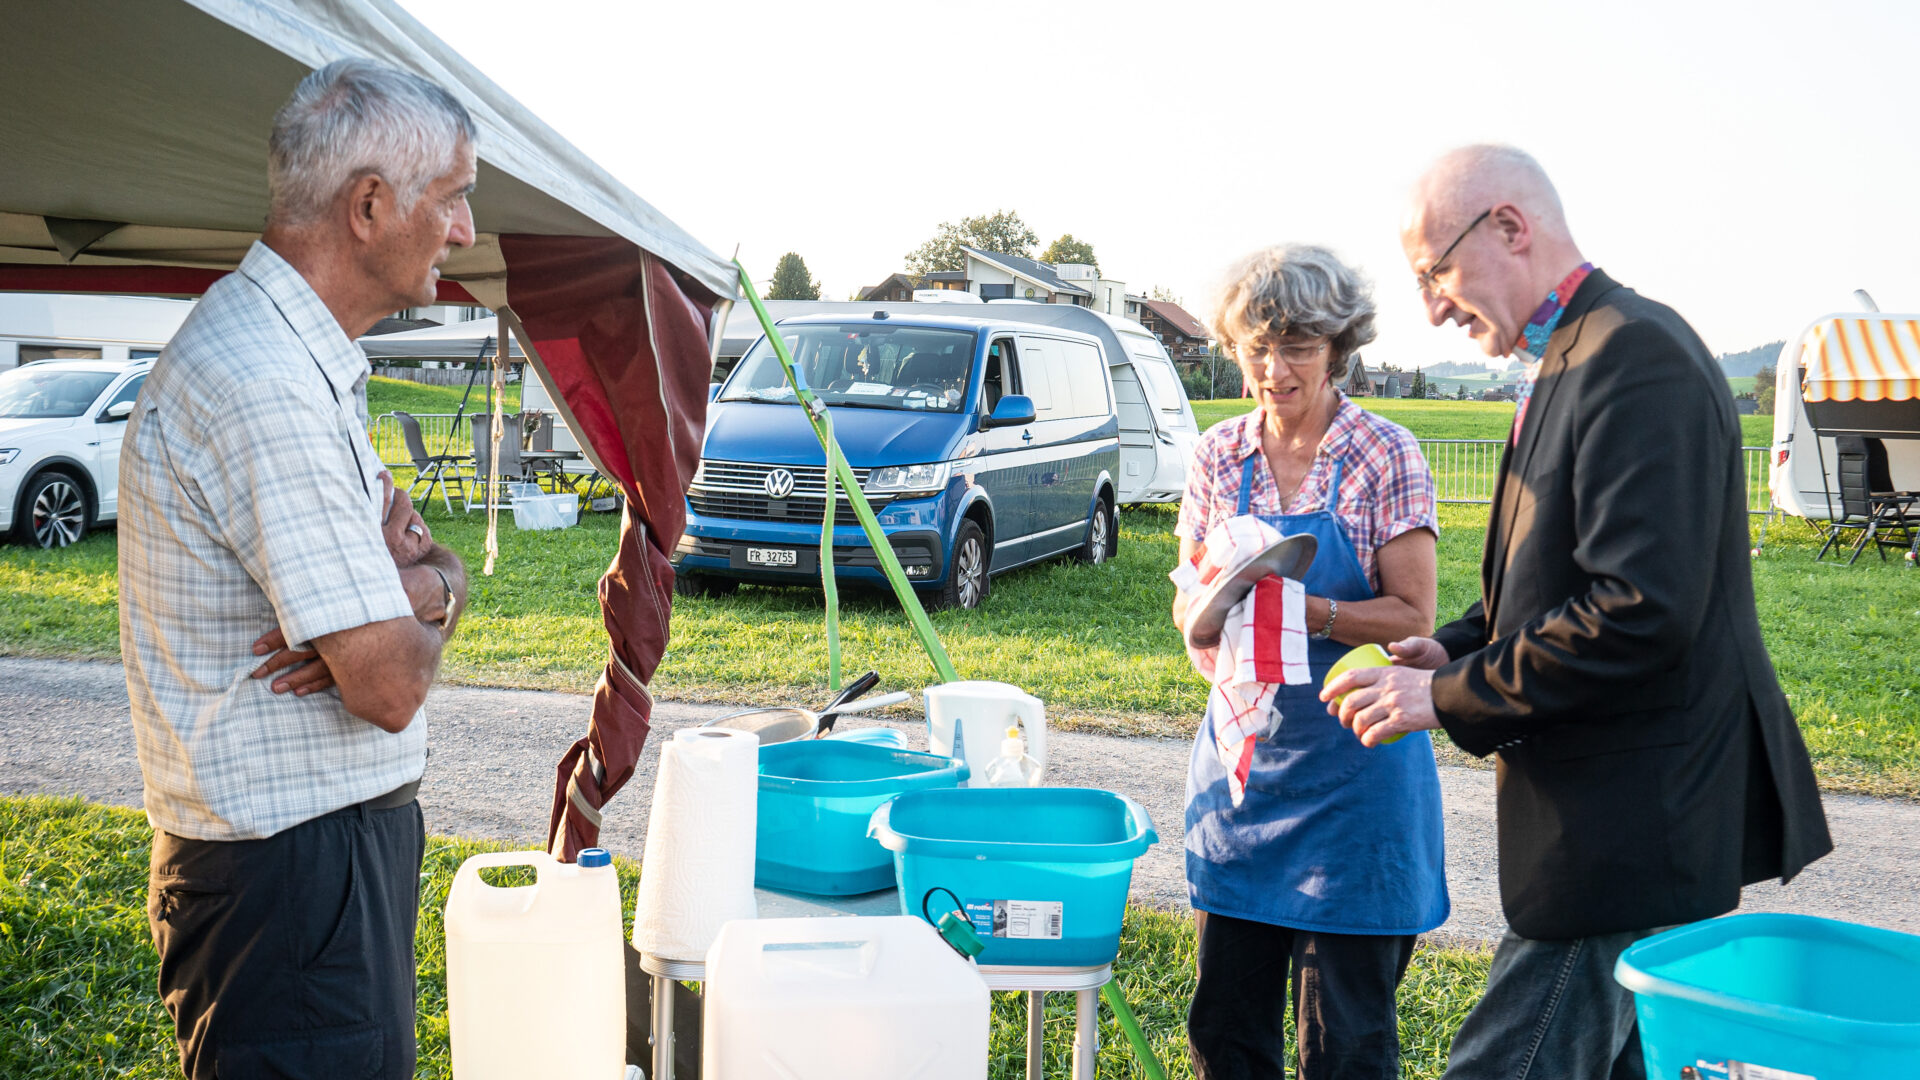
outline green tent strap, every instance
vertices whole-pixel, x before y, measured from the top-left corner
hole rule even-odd
[[[847,491],[849,501],[883,571],[911,621],[942,683],[958,681],[958,676],[931,625],[919,599],[906,577],[892,548],[835,440],[826,406],[805,383],[788,348],[755,291],[744,265],[735,260],[741,287],[780,362],[786,378],[821,442],[831,476]],[[837,599],[832,572],[831,531],[823,533],[822,578],[827,598],[830,669],[838,651]],[[833,480],[829,480],[825,520],[830,531],[834,504]]]

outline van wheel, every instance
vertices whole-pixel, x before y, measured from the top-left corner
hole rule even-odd
[[[730,595],[737,591],[740,583],[736,580],[716,577],[710,575],[697,573],[676,574],[673,589],[675,595],[687,597],[717,597]]]
[[[1104,498],[1097,502],[1093,513],[1089,518],[1083,544],[1075,554],[1076,559],[1087,564],[1100,564],[1113,557],[1117,551],[1117,529],[1112,509]]]
[[[943,608],[975,609],[984,602],[990,591],[990,552],[983,532],[975,521],[962,521],[956,536],[950,568],[946,582],[937,595],[937,606]]]
[[[26,485],[16,518],[16,536],[21,542],[47,549],[61,548],[77,542],[87,533],[92,516],[85,490],[75,478],[66,472],[50,470],[35,477]]]

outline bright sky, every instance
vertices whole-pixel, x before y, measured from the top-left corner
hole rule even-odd
[[[1852,309],[1851,290],[1866,287],[1886,310],[1920,310],[1920,4],[1761,2],[1297,3],[819,4],[401,0],[426,25],[623,182],[722,256],[734,252],[763,281],[784,251],[799,251],[831,300],[883,279],[942,222],[1004,208],[1018,211],[1045,244],[1064,232],[1092,243],[1104,272],[1137,293],[1165,285],[1205,320],[1221,273],[1241,253],[1290,239],[1328,244],[1375,280],[1380,334],[1367,359],[1411,365],[1482,358],[1460,329],[1428,327],[1397,241],[1404,189],[1439,151],[1470,141],[1512,142],[1536,155],[1557,183],[1584,253],[1624,282],[1679,309],[1718,353],[1792,336],[1822,312]]]

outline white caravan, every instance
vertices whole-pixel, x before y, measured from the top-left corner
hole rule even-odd
[[[70,359],[118,362],[155,357],[177,331],[195,305],[190,301],[125,296],[28,293],[0,293],[0,371],[44,359]]]
[[[1774,434],[1770,457],[1770,485],[1773,504],[1789,514],[1823,522],[1839,515],[1840,495],[1835,435],[1882,439],[1895,490],[1920,490],[1920,315],[1870,312],[1823,314],[1784,346],[1776,362]]]

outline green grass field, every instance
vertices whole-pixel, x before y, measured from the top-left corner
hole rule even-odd
[[[0,798],[0,1075],[13,1080],[66,1080],[73,1077],[167,1078],[180,1075],[171,1024],[158,999],[156,961],[144,912],[151,829],[138,811],[87,805],[72,799]],[[1194,986],[1194,937],[1190,919],[1150,908],[1129,909],[1114,972],[1155,1052],[1173,1078],[1192,1076],[1185,1054],[1184,1017]],[[1405,1075],[1409,1080],[1439,1077],[1453,1033],[1483,987],[1489,958],[1479,951],[1420,947],[1399,993]],[[454,838],[430,837],[423,871],[417,936],[419,1077],[450,1078],[442,911],[454,872],[467,857],[498,846]],[[995,994],[991,1046],[991,1076],[1009,1079],[1024,1075],[1024,996]],[[1050,995],[1046,1034],[1049,1075],[1066,1075],[1073,1024],[1070,995]],[[1103,1007],[1098,1071],[1101,1077],[1141,1077],[1118,1026]],[[638,877],[637,864],[617,860],[629,933]]]
[[[1190,735],[1204,706],[1205,687],[1191,671],[1167,615],[1172,589],[1164,574],[1176,557],[1172,507],[1124,511],[1119,557],[1100,568],[1054,562],[997,577],[983,609],[933,613],[932,620],[962,677],[1010,678],[1042,697],[1063,727],[1180,737]],[[1855,566],[1811,560],[1818,541],[1804,522],[1776,523],[1753,567],[1763,626],[1776,667],[1799,716],[1824,784],[1836,790],[1920,797],[1920,673],[1911,662],[1911,629],[1920,615],[1920,574],[1867,555]],[[476,574],[468,613],[447,655],[444,677],[470,683],[588,692],[606,658],[595,585],[618,541],[615,516],[583,513],[579,527],[559,532],[522,533],[502,514],[498,571],[491,579]],[[822,596],[817,589],[746,587],[731,597],[675,601],[672,645],[656,676],[655,691],[666,699],[819,705],[827,698]],[[118,655],[115,536],[106,530],[62,552],[0,547],[0,653],[111,658]],[[878,669],[888,688],[914,688],[932,681],[933,671],[890,593],[846,589],[841,611],[847,670]],[[1464,609],[1477,595],[1484,507],[1442,506],[1438,605],[1443,618]],[[1381,403],[1383,413],[1433,438],[1478,438],[1508,422],[1499,404],[1399,401]],[[424,510],[430,528],[478,569],[485,533],[483,514],[445,513],[436,501]]]

